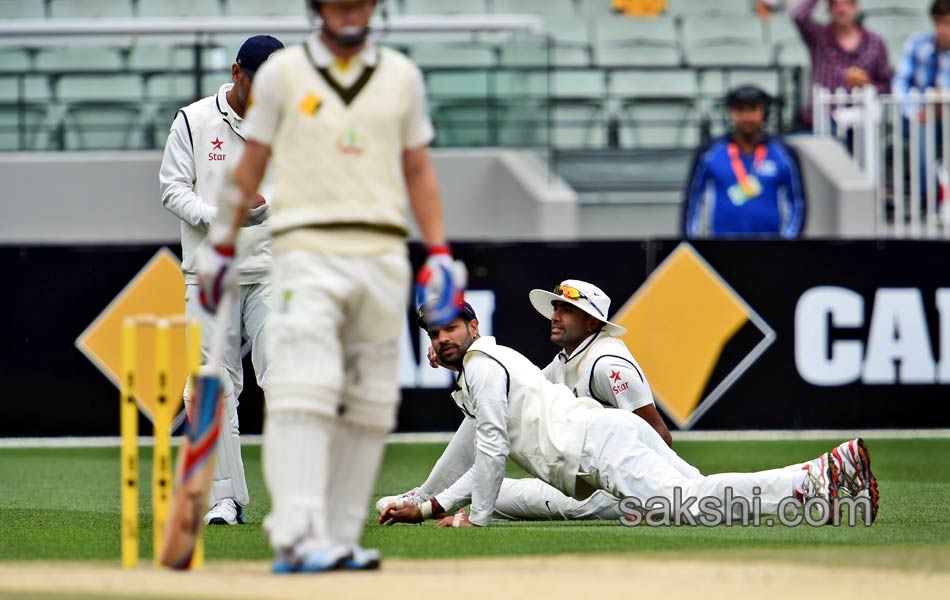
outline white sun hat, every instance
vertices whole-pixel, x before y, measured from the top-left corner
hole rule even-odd
[[[604,330],[607,334],[614,337],[622,335],[627,332],[626,328],[607,320],[611,300],[601,289],[594,285],[580,280],[567,279],[563,281],[555,288],[553,293],[539,289],[530,290],[529,298],[532,305],[539,313],[549,319],[553,316],[554,310],[553,302],[562,302],[573,305],[588,314],[605,323]]]

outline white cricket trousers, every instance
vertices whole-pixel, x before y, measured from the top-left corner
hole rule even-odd
[[[801,469],[783,468],[751,473],[726,473],[704,476],[675,453],[646,421],[631,413],[619,410],[592,410],[587,429],[587,435],[580,459],[580,478],[596,488],[607,491],[619,498],[637,498],[642,505],[648,505],[651,498],[665,498],[673,505],[675,488],[680,488],[682,499],[697,498],[690,508],[691,513],[698,517],[699,499],[706,497],[724,498],[726,489],[732,488],[732,498],[747,498],[751,504],[754,496],[760,500],[762,514],[777,514],[780,501],[794,494],[795,485],[801,480]]]
[[[266,353],[265,326],[270,306],[270,287],[268,283],[238,285],[238,294],[228,319],[227,343],[223,357],[223,384],[225,404],[224,427],[217,442],[214,480],[209,500],[210,505],[225,498],[232,498],[243,507],[250,503],[241,452],[240,433],[238,411],[239,397],[243,389],[242,337],[246,336],[251,342],[251,357],[257,382],[262,388],[266,387],[268,363]],[[200,305],[200,287],[196,284],[187,284],[186,289],[185,313],[188,318],[197,319],[201,326],[201,347],[203,364],[207,361],[212,340],[215,317]],[[190,394],[186,388],[185,399],[189,402]]]
[[[268,326],[269,371],[263,453],[264,474],[272,500],[272,511],[264,523],[272,544],[279,552],[291,549],[302,555],[326,545],[357,545],[382,453],[385,436],[394,426],[399,396],[397,373],[399,341],[405,324],[411,269],[405,252],[362,256],[329,255],[303,250],[275,253],[273,270],[274,302]]]

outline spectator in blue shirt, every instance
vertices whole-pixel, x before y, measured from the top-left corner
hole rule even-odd
[[[781,140],[765,133],[764,128],[771,97],[756,86],[740,86],[727,94],[726,101],[733,127],[730,133],[698,149],[687,188],[683,219],[684,232],[687,237],[768,237],[797,238],[803,230],[806,204],[796,153]]]
[[[930,12],[934,25],[934,31],[911,34],[905,44],[903,53],[892,82],[893,93],[900,99],[905,117],[923,122],[924,115],[921,104],[910,100],[907,93],[913,88],[922,93],[929,88],[950,88],[950,0],[935,0],[931,6]]]

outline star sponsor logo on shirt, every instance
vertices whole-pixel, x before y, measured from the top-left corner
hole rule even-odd
[[[208,155],[208,161],[225,161],[228,155],[223,152],[223,142],[217,135],[215,139],[210,141],[212,148]]]
[[[609,378],[613,383],[612,390],[614,394],[619,394],[625,391],[629,388],[629,382],[622,381],[622,377],[619,371],[613,370],[610,373]]]

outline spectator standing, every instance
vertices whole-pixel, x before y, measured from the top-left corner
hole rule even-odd
[[[832,90],[840,88],[849,89],[873,84],[881,94],[889,92],[892,74],[885,44],[879,36],[863,27],[857,20],[859,9],[858,0],[825,0],[832,20],[829,24],[821,24],[812,17],[819,0],[804,0],[793,11],[792,18],[810,52],[813,84]],[[803,124],[810,126],[812,122],[810,102],[801,118]]]
[[[924,112],[920,103],[911,101],[909,97],[909,91],[914,88],[922,93],[929,88],[950,88],[950,0],[934,0],[930,12],[934,26],[934,31],[911,34],[906,42],[892,84],[894,94],[900,99],[905,117],[923,122]]]
[[[800,236],[804,226],[806,202],[797,159],[794,150],[778,138],[768,136],[764,130],[770,98],[766,92],[748,84],[730,91],[726,99],[733,128],[731,132],[699,149],[688,184],[684,206],[684,232],[687,237],[734,237],[777,236],[792,238]]]

